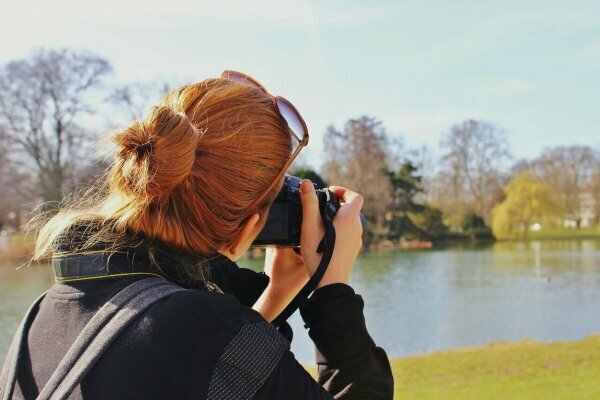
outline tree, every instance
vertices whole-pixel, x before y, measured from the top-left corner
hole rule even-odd
[[[8,156],[9,152],[7,135],[0,125],[0,231],[6,223],[8,219],[8,214],[12,211],[9,211],[10,205],[10,197],[7,192],[8,192],[7,177],[9,174]]]
[[[3,225],[4,229],[18,230],[24,222],[23,216],[34,199],[32,181],[29,172],[25,169],[19,169],[17,161],[14,156],[13,147],[5,130],[0,125],[0,225]]]
[[[398,211],[403,212],[420,211],[423,207],[420,205],[415,203],[415,197],[423,191],[422,186],[422,177],[416,173],[418,168],[410,161],[405,161],[397,171],[388,171],[387,174],[390,180],[392,191],[392,209]]]
[[[464,215],[461,222],[461,228],[463,232],[468,232],[474,230],[479,230],[487,228],[484,219],[480,216],[472,212]]]
[[[448,232],[448,228],[443,221],[443,212],[438,208],[429,205],[425,205],[422,211],[418,213],[409,213],[412,222],[413,222],[420,232],[419,238],[434,240],[443,238]]]
[[[491,229],[487,225],[482,217],[472,212],[466,214],[462,217],[461,224],[461,230],[463,235],[467,236],[473,240],[488,240],[493,239],[493,235]]]
[[[40,49],[27,58],[12,61],[0,68],[0,125],[4,126],[9,138],[27,157],[29,167],[35,170],[39,187],[39,194],[45,202],[58,202],[62,200],[64,185],[70,182],[74,170],[81,161],[89,134],[84,127],[84,119],[95,111],[92,105],[92,96],[98,93],[104,79],[111,71],[111,65],[105,60],[95,55],[83,52],[78,53],[68,50],[48,50]]]
[[[9,142],[8,135],[1,125],[0,128],[0,183],[2,180],[9,172],[8,160],[10,151],[9,146]]]
[[[320,189],[328,187],[328,186],[324,179],[316,172],[310,168],[305,167],[295,169],[290,172],[291,175],[296,176],[303,179],[308,179]]]
[[[442,160],[446,202],[451,198],[451,203],[448,208],[455,207],[449,212],[460,212],[473,211],[488,220],[494,199],[502,188],[503,178],[501,172],[504,163],[510,156],[509,146],[503,131],[491,124],[483,121],[467,120],[462,123],[454,125],[441,141],[441,146],[445,151]]]
[[[173,85],[165,81],[160,82],[134,82],[116,87],[108,97],[107,102],[114,109],[111,115],[111,119],[108,125],[115,125],[115,111],[127,122],[142,119],[147,111],[152,105],[157,104]]]
[[[593,202],[594,208],[593,206],[594,218],[593,225],[600,226],[600,148],[595,151],[596,158],[590,183],[589,187],[589,191]]]
[[[524,171],[511,180],[505,187],[506,199],[494,207],[493,212],[492,229],[495,236],[499,239],[522,237],[527,237],[530,227],[534,224],[539,224],[543,227],[551,226],[560,222],[564,212],[564,205],[551,186],[542,181],[529,171]]]
[[[387,174],[390,180],[391,192],[391,200],[389,208],[386,214],[386,218],[389,228],[388,237],[391,239],[398,239],[405,233],[414,233],[418,231],[408,214],[422,212],[424,208],[422,205],[415,202],[415,197],[424,190],[421,187],[422,181],[422,177],[416,174],[417,168],[409,161],[405,161],[397,171],[388,171]]]
[[[423,203],[432,203],[435,195],[435,180],[437,164],[436,160],[430,147],[426,145],[422,145],[421,147],[409,150],[408,153],[412,163],[419,172],[421,178],[420,182],[420,186],[422,189],[416,196],[417,200]]]
[[[357,119],[352,119],[346,122],[343,131],[339,131],[331,125],[327,130],[324,137],[324,148],[328,158],[323,165],[323,175],[329,183],[346,186],[361,193],[365,200],[363,208],[363,212],[370,222],[370,226],[376,230],[383,230],[385,212],[390,198],[390,183],[386,172],[388,168],[389,158],[393,156],[392,144],[381,122],[371,117],[363,116]]]
[[[573,145],[571,146],[560,146],[544,149],[540,156],[535,159],[530,163],[529,168],[545,182],[551,185],[564,202],[566,219],[572,221],[579,227],[584,216],[585,210],[582,203],[594,185],[594,175],[599,161],[598,154],[589,146]]]

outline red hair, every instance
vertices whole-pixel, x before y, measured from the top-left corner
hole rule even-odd
[[[85,221],[98,222],[104,232],[131,232],[153,238],[185,251],[207,255],[230,243],[236,236],[247,216],[257,211],[263,217],[282,184],[277,185],[262,202],[251,209],[247,207],[266,190],[291,155],[291,141],[287,125],[270,99],[262,92],[250,86],[221,79],[209,79],[200,83],[184,86],[167,94],[159,105],[153,108],[144,120],[135,122],[112,137],[117,148],[106,181],[106,192],[92,207],[69,207],[62,210],[47,222],[39,232],[35,258],[52,255],[56,247],[57,238],[74,224]]]

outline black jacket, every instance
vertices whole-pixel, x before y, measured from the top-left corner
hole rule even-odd
[[[289,342],[270,324],[250,308],[269,281],[267,276],[241,268],[221,255],[210,261],[210,278],[224,293],[209,291],[196,281],[183,279],[180,270],[162,262],[160,274],[190,290],[178,292],[152,306],[144,315],[133,322],[100,359],[70,398],[99,399],[327,399],[333,397],[347,399],[391,399],[393,395],[392,373],[385,352],[376,346],[368,334],[362,312],[364,302],[349,286],[341,284],[329,285],[316,291],[300,310],[317,350],[318,384],[300,365],[289,350]],[[140,276],[76,282],[53,285],[41,304],[28,336],[27,347],[18,375],[18,386],[14,398],[34,399],[85,325],[99,308],[116,293]],[[147,265],[147,261],[138,251],[136,263]],[[116,257],[110,262],[116,265],[124,260]]]

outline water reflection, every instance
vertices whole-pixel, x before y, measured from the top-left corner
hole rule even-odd
[[[600,333],[600,321],[597,317],[600,303],[600,240],[551,240],[454,247],[421,251],[362,254],[355,266],[350,284],[365,298],[365,312],[368,326],[376,342],[386,349],[390,355],[403,355],[456,347],[478,345],[497,340],[516,340],[526,337],[542,340],[577,339],[592,333]],[[4,353],[9,339],[27,305],[50,284],[49,270],[40,266],[18,271],[13,268],[0,267],[0,358]],[[313,347],[297,314],[290,319],[296,333],[292,348],[301,362],[313,361]],[[261,260],[243,260],[241,265],[259,269],[263,266]]]
[[[375,340],[394,355],[412,354],[448,348],[477,345],[497,340],[516,340],[526,337],[542,340],[573,339],[600,332],[600,320],[595,317],[600,306],[600,300],[597,294],[600,287],[600,241],[588,240],[556,241],[508,242],[474,246],[465,245],[441,250],[362,255],[355,268],[351,284],[365,297],[367,321]],[[304,345],[310,348],[310,341],[299,338],[306,343],[296,348],[301,357],[310,360],[311,353],[302,351]]]

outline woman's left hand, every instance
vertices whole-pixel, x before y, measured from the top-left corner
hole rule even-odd
[[[270,277],[270,282],[266,289],[253,306],[253,309],[259,312],[266,320],[270,322],[276,318],[279,314],[285,308],[308,281],[309,276],[302,257],[290,248],[267,248],[266,252],[264,272]]]

